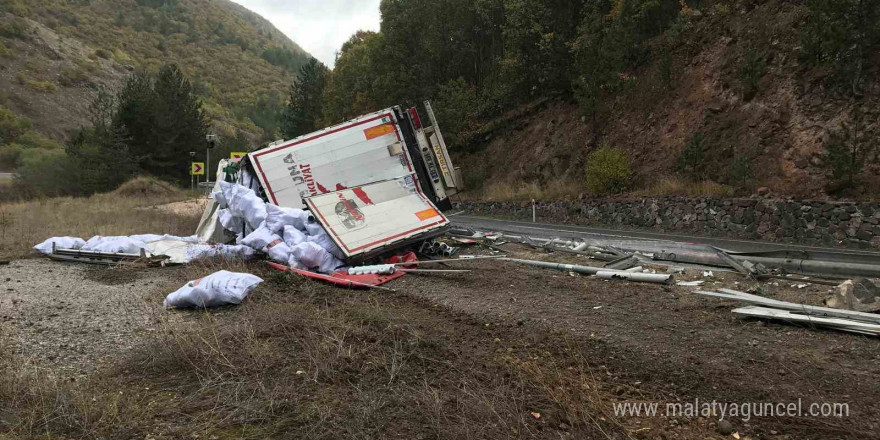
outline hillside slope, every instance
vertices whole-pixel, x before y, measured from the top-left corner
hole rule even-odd
[[[666,85],[661,80],[662,63],[656,61],[637,71],[624,73],[636,79],[629,91],[602,105],[605,117],[594,126],[573,100],[553,100],[511,113],[491,125],[500,128],[484,134],[474,153],[460,155],[460,161],[488,187],[515,187],[525,181],[545,188],[562,186],[564,195],[575,196],[584,192],[584,168],[587,154],[603,143],[626,150],[632,161],[635,189],[650,192],[662,179],[682,179],[675,167],[680,152],[696,137],[702,135],[704,147],[703,172],[707,180],[730,186],[747,195],[761,189],[779,196],[823,198],[833,191],[825,154],[830,135],[847,123],[851,126],[854,109],[858,109],[868,122],[857,129],[869,136],[877,136],[880,117],[876,64],[861,100],[826,86],[828,72],[807,67],[800,62],[800,28],[808,13],[804,2],[783,0],[739,1],[726,10],[719,7],[693,15],[685,37],[670,54],[671,78]],[[858,197],[872,197],[880,187],[880,150],[865,157],[864,186]],[[756,90],[748,91],[746,76],[752,66],[757,65]],[[743,165],[738,169],[733,164],[739,160]]]
[[[36,130],[61,140],[67,131],[87,123],[87,108],[98,87],[118,88],[129,73],[140,70],[155,71],[165,63],[177,63],[194,83],[219,134],[233,136],[242,131],[258,139],[273,139],[277,134],[277,122],[264,116],[281,108],[294,72],[311,57],[263,18],[228,0],[100,0],[84,1],[44,0],[0,0],[0,57],[0,104],[33,121]]]

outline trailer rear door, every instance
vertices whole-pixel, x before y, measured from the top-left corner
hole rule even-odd
[[[349,259],[357,260],[369,257],[373,253],[389,246],[396,246],[408,241],[421,240],[442,234],[450,222],[416,187],[411,176],[403,178],[374,183],[363,186],[311,197],[306,200],[308,207]]]

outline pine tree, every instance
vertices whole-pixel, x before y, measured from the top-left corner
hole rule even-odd
[[[209,124],[202,110],[202,104],[193,91],[192,85],[176,65],[169,65],[162,68],[156,77],[154,86],[155,102],[155,125],[152,127],[156,150],[151,158],[151,173],[158,176],[186,180],[189,173],[190,151],[200,151],[204,145]]]
[[[323,115],[323,94],[325,85],[327,68],[313,58],[300,69],[299,77],[295,78],[291,86],[290,99],[282,117],[282,133],[286,140],[315,131],[317,127],[316,121]]]
[[[202,109],[202,104],[194,92],[192,85],[175,64],[162,68],[156,76],[141,74],[130,77],[118,97],[119,105],[114,122],[114,128],[123,135],[135,162],[141,170],[158,177],[180,182],[188,179],[190,151],[201,151],[208,128],[208,123]]]

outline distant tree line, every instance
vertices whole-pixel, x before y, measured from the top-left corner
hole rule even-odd
[[[130,76],[121,90],[115,95],[101,89],[88,109],[91,125],[73,132],[63,151],[47,150],[43,154],[28,156],[18,163],[16,184],[23,196],[84,195],[111,190],[137,174],[147,174],[180,184],[189,180],[190,152],[194,151],[202,159],[209,124],[203,112],[201,102],[193,92],[192,85],[176,65],[167,65],[154,74],[141,73]]]

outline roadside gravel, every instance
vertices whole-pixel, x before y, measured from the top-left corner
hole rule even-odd
[[[64,264],[43,259],[22,259],[0,267],[0,336],[26,364],[41,367],[49,367],[57,377],[75,379],[106,365],[132,349],[143,340],[142,336],[154,331],[169,320],[169,315],[164,313],[157,292],[177,269],[117,269],[77,264]]]

